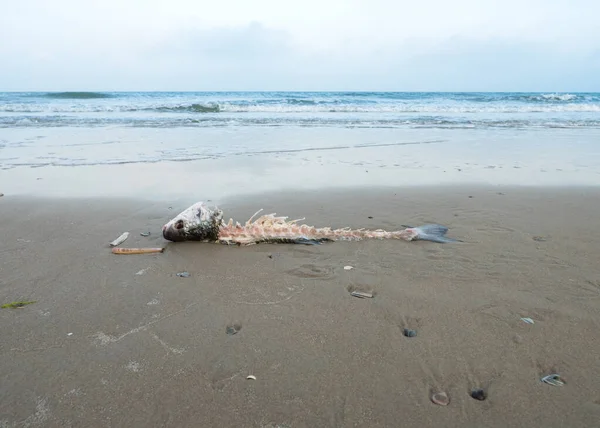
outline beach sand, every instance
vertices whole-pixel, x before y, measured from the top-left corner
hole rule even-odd
[[[161,200],[49,198],[4,195],[0,200],[2,246],[0,250],[0,304],[24,299],[37,302],[20,309],[1,309],[0,426],[100,427],[592,427],[600,422],[600,273],[597,260],[600,253],[600,189],[592,187],[551,188],[450,186],[273,193],[222,201],[225,216],[244,221],[258,209],[307,220],[307,225],[396,229],[435,221],[451,228],[447,235],[465,241],[457,244],[393,241],[335,242],[318,246],[262,245],[239,247],[197,243],[166,243],[160,234],[161,226],[188,205]],[[165,246],[165,253],[150,255],[113,255],[108,244],[126,230],[131,236],[122,246]],[[558,372],[567,384],[555,387],[541,382],[541,376]],[[448,406],[437,406],[429,400],[434,391],[445,391],[451,400]],[[481,402],[468,396],[472,388],[483,388],[489,397]],[[351,290],[374,292],[374,298],[361,299],[349,295]],[[416,329],[417,337],[404,337],[403,328]],[[191,273],[187,279],[176,276],[181,270]],[[521,317],[531,317],[535,324],[524,323]]]

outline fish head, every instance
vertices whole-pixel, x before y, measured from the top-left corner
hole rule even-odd
[[[163,237],[167,240],[175,242],[188,241],[214,241],[218,240],[219,229],[222,223],[223,213],[220,209],[208,207],[204,202],[197,202],[179,214],[164,225],[162,229]]]

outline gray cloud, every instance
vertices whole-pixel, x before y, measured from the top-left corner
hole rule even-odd
[[[296,43],[294,36],[286,30],[271,28],[258,22],[245,25],[210,28],[191,27],[171,29],[144,39],[137,35],[137,44],[128,39],[122,45],[114,36],[110,43],[85,46],[73,42],[55,49],[23,49],[22,55],[16,55],[14,48],[0,51],[0,90],[353,90],[528,91],[600,91],[600,42],[591,39],[586,46],[571,49],[552,40],[521,40],[515,36],[478,38],[463,35],[441,38],[406,38],[381,45],[371,44],[349,36],[344,43],[332,48],[310,49]]]

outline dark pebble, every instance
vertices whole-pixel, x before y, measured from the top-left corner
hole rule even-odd
[[[482,401],[486,399],[488,397],[487,396],[484,390],[479,388],[475,389],[474,388],[471,392],[471,397],[477,400]]]
[[[468,198],[473,198],[473,196],[468,196]]]
[[[233,324],[235,325],[228,325],[226,328],[226,334],[229,335],[234,335],[238,333],[241,329],[241,325],[237,324]]]
[[[369,219],[373,219],[373,216],[368,216]]]
[[[417,332],[414,330],[404,328],[403,333],[406,337],[415,337],[417,336]]]

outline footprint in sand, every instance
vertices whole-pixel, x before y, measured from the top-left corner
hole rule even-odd
[[[331,279],[335,276],[335,272],[333,267],[329,266],[319,266],[315,264],[304,264],[300,266],[287,271],[288,274],[294,276],[307,279]]]

